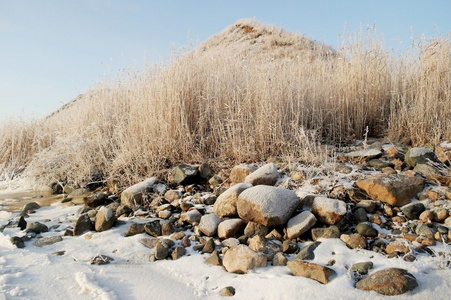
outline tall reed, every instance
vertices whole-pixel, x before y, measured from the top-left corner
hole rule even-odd
[[[157,170],[182,162],[195,163],[206,161],[229,164],[250,161],[262,161],[273,155],[295,157],[308,161],[318,160],[317,144],[324,141],[347,142],[363,136],[365,128],[369,128],[371,136],[388,136],[394,140],[408,141],[415,145],[451,138],[450,59],[451,44],[448,36],[420,40],[410,51],[398,56],[384,51],[382,41],[375,32],[359,33],[345,37],[341,46],[337,51],[301,36],[246,20],[241,20],[186,54],[173,56],[168,63],[145,67],[141,70],[124,72],[118,78],[100,83],[98,88],[79,97],[46,119],[29,123],[6,123],[0,131],[0,174],[26,167],[24,176],[41,183],[64,181],[80,184],[90,180],[91,171],[100,170],[104,178],[120,180],[124,184],[135,182]]]

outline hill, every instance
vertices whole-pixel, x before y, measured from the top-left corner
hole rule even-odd
[[[442,139],[451,139],[450,108],[451,83],[450,38],[445,36],[418,44],[413,54],[395,56],[385,52],[381,41],[374,32],[368,36],[352,35],[345,39],[341,48],[337,51],[301,36],[249,20],[240,20],[186,54],[173,57],[168,64],[159,64],[128,73],[79,97],[45,119],[26,123],[6,123],[0,130],[0,174],[13,174],[19,171],[30,180],[43,184],[55,181],[64,181],[79,185],[92,180],[93,173],[105,179],[119,181],[126,185],[177,163],[211,161],[222,164],[264,160],[274,155],[314,161],[315,148],[319,141],[347,142],[363,136],[367,127],[371,136],[387,135],[394,140],[409,141],[413,144],[435,143]]]

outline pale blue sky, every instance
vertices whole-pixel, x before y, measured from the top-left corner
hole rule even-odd
[[[140,69],[145,59],[150,63],[158,62],[170,55],[171,43],[177,48],[191,44],[196,45],[242,18],[254,18],[258,21],[280,27],[288,31],[303,34],[310,38],[334,47],[338,46],[338,36],[347,31],[354,32],[363,27],[376,25],[377,31],[385,37],[387,49],[394,46],[393,38],[409,44],[412,28],[415,36],[446,34],[451,31],[451,0],[437,1],[387,1],[261,1],[208,1],[78,0],[0,0],[0,120],[10,116],[43,117],[90,88],[106,76],[112,76],[124,68]]]

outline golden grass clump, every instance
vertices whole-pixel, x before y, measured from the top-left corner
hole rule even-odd
[[[271,156],[288,156],[312,161],[316,159],[318,143],[326,141],[347,142],[363,136],[365,128],[369,128],[371,137],[388,135],[393,140],[408,141],[415,144],[451,139],[450,58],[451,44],[448,36],[419,42],[411,52],[398,56],[385,52],[381,40],[375,32],[347,36],[338,50],[313,42],[302,36],[247,20],[240,20],[187,54],[173,57],[168,64],[153,65],[138,71],[126,72],[111,82],[103,82],[99,88],[82,95],[45,119],[28,123],[6,123],[0,132],[0,174],[26,167],[23,175],[46,184],[55,181],[65,181],[77,184],[89,181],[91,172],[99,169],[104,178],[119,180],[126,184],[135,182],[157,170],[182,162],[195,163],[206,161],[229,164],[264,160]]]

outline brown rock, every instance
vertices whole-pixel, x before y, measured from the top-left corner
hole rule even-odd
[[[313,240],[316,241],[320,238],[339,238],[341,234],[341,233],[338,227],[336,226],[329,226],[331,227],[323,228],[313,228],[311,231]]]
[[[219,196],[216,201],[213,208],[215,214],[221,217],[232,216],[237,215],[237,201],[240,194],[245,190],[253,186],[250,184],[244,183],[240,183],[231,187]]]
[[[230,174],[230,181],[233,183],[240,183],[244,182],[246,177],[254,171],[257,170],[255,169],[257,168],[246,165],[238,165],[234,167],[233,167]]]
[[[131,236],[138,234],[144,233],[145,231],[144,227],[145,223],[131,223],[125,234],[126,237]]]
[[[218,225],[218,230],[217,228],[218,236],[219,238],[224,239],[235,236],[237,234],[241,231],[242,231],[246,224],[242,219],[237,218],[235,219],[229,219],[222,222]]]
[[[251,269],[258,267],[265,267],[267,264],[267,260],[265,256],[254,251],[245,245],[239,245],[229,249],[225,254],[223,260],[223,265],[226,270],[231,273],[244,274],[248,272]]]
[[[415,177],[410,177],[403,175],[377,174],[356,182],[357,186],[365,191],[374,199],[395,206],[401,206],[410,203],[412,197],[416,196],[417,193],[423,190],[424,186],[424,182],[421,178]]]
[[[372,274],[368,277],[356,283],[356,288],[362,290],[372,290],[380,294],[392,296],[393,295],[399,295],[411,290],[418,286],[416,279],[413,275],[407,272],[406,270],[397,268],[389,268],[376,272]]]
[[[303,261],[294,259],[288,262],[287,264],[294,276],[299,276],[308,278],[313,279],[323,284],[327,284],[330,280],[330,278],[336,273],[333,269],[323,266],[316,264]]]
[[[116,219],[115,213],[112,210],[105,207],[101,207],[96,215],[95,220],[95,230],[98,232],[104,231],[109,229],[115,225]]]
[[[265,165],[264,165],[258,169],[247,176],[246,177],[244,182],[249,183],[255,186],[258,185],[267,185],[271,186],[275,185],[279,178],[279,174],[277,168],[277,166],[273,163],[269,163]]]
[[[419,217],[420,221],[421,221],[427,225],[430,226],[432,226],[432,222],[434,219],[434,214],[433,212],[429,210],[426,210],[422,212]]]
[[[343,219],[346,214],[347,210],[345,202],[340,200],[332,199],[325,197],[315,197],[312,204],[312,211],[315,216],[322,222],[329,225],[333,225],[337,223]]]
[[[396,241],[387,245],[385,250],[387,254],[390,254],[394,252],[400,252],[404,254],[406,254],[410,252],[410,249],[400,241]]]
[[[367,245],[367,241],[362,235],[358,234],[355,234],[351,236],[346,243],[347,246],[352,249],[357,249],[359,248],[366,249]]]
[[[208,264],[216,266],[220,266],[221,265],[221,261],[217,250],[214,250],[211,254],[206,260],[205,262]]]

